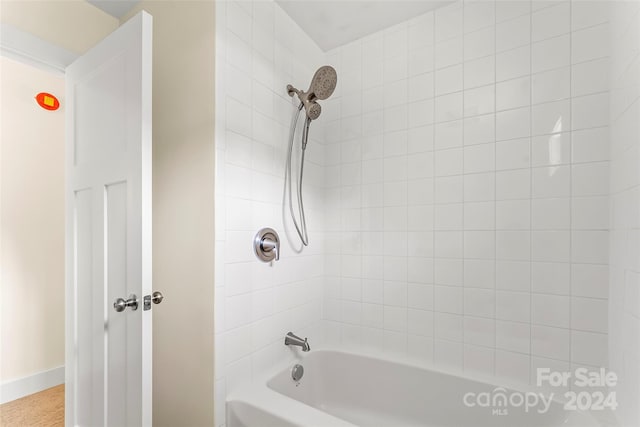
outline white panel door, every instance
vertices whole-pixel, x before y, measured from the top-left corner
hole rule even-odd
[[[152,16],[141,12],[68,67],[66,73],[66,389],[66,426],[151,426],[152,325],[151,310],[144,310],[143,297],[151,294],[151,127]],[[118,298],[128,299],[132,295],[137,296],[138,308],[116,312],[113,303]]]

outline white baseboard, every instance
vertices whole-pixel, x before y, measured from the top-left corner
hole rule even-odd
[[[0,404],[6,403],[14,400],[64,383],[65,377],[65,373],[64,366],[60,366],[46,371],[41,372],[25,377],[5,382],[0,385]]]

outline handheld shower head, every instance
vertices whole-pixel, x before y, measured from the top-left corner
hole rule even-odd
[[[304,106],[307,117],[312,120],[317,119],[321,113],[321,107],[315,100],[325,100],[333,94],[337,84],[337,74],[334,68],[330,66],[321,66],[316,72],[313,77],[309,88],[307,92],[302,91],[297,89],[291,85],[287,85],[287,92],[292,97],[296,94]]]
[[[322,66],[315,72],[307,93],[290,85],[286,87],[288,95],[292,97],[296,94],[300,101],[298,108],[294,111],[291,124],[289,142],[289,147],[285,172],[285,194],[288,190],[289,208],[294,225],[303,245],[308,246],[308,236],[304,208],[302,198],[302,181],[305,155],[309,134],[310,123],[319,117],[322,110],[321,106],[317,101],[326,99],[332,95],[337,85],[337,74],[334,68],[330,66]],[[299,224],[293,207],[292,188],[293,177],[292,172],[292,154],[297,122],[301,111],[304,106],[306,117],[302,130],[300,167],[297,179],[297,193]]]
[[[320,115],[322,110],[320,104],[314,101],[308,103],[308,106],[306,105],[307,116],[312,120],[313,120],[317,119]]]

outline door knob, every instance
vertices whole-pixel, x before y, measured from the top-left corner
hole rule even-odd
[[[151,303],[156,304],[160,304],[163,300],[164,298],[161,292],[157,291],[156,291],[149,295],[145,295],[143,301],[144,305],[143,306],[143,310],[146,311],[151,309]]]
[[[162,292],[156,291],[152,293],[152,296],[151,301],[155,304],[159,304],[162,302],[163,298]]]
[[[116,312],[120,312],[124,311],[128,306],[133,311],[137,310],[138,306],[137,295],[133,294],[126,300],[122,298],[117,298],[114,302],[113,306]]]

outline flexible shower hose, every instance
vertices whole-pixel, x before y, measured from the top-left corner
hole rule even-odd
[[[308,138],[309,127],[311,119],[307,117],[303,129],[301,141],[301,155],[299,176],[296,181],[296,185],[298,205],[298,214],[300,218],[300,225],[293,210],[292,189],[292,183],[293,179],[292,172],[293,144],[294,146],[295,133],[300,112],[303,107],[302,102],[299,107],[294,111],[291,123],[287,158],[287,162],[285,170],[285,192],[288,189],[289,208],[292,219],[298,235],[304,246],[308,246],[308,237],[304,207],[303,203],[302,190],[305,154]]]

